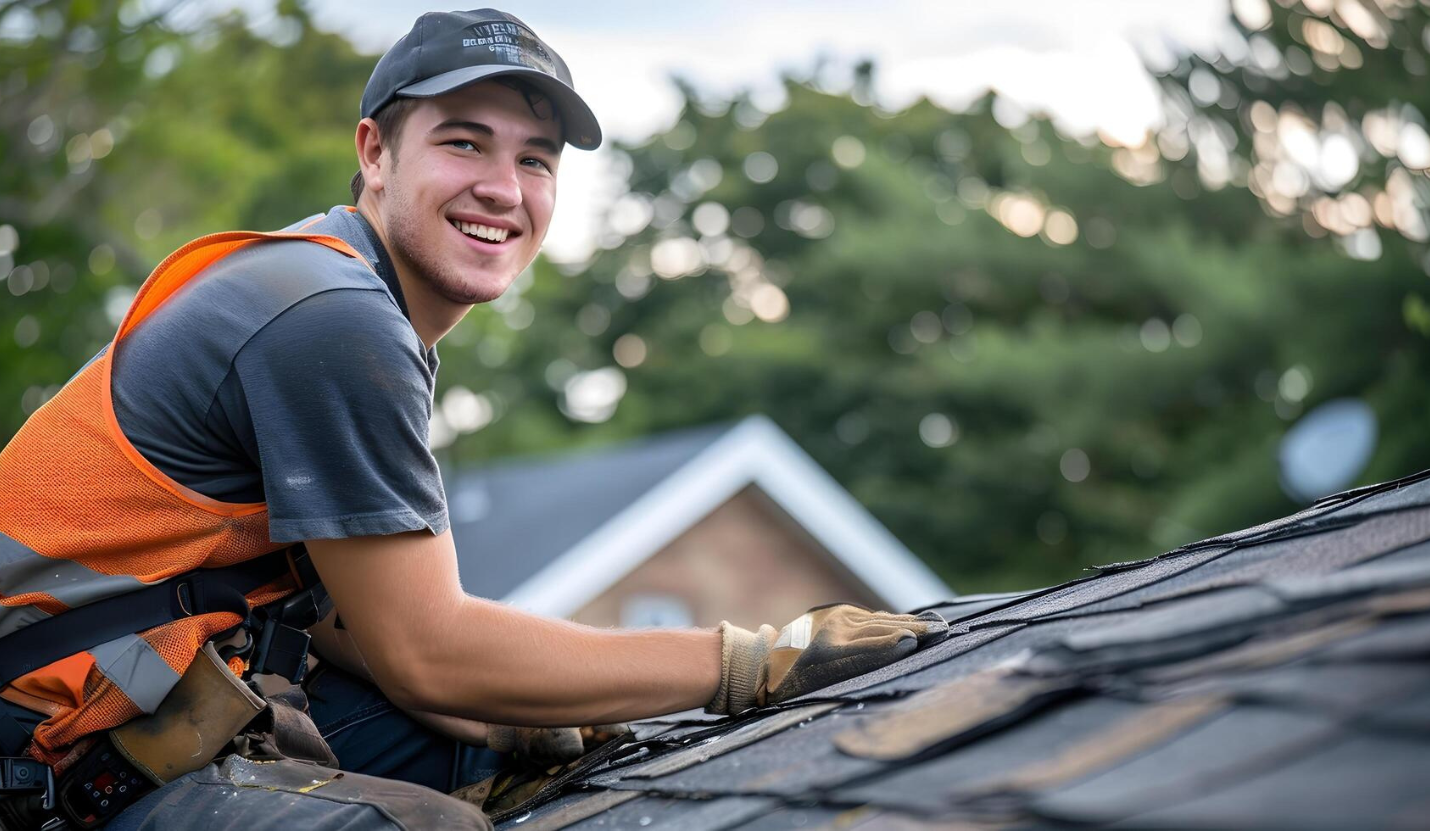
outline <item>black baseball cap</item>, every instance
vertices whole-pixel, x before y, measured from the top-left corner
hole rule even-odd
[[[409,31],[381,57],[368,82],[361,101],[361,118],[370,117],[397,97],[432,98],[494,77],[519,77],[549,96],[561,118],[565,142],[583,150],[595,149],[602,142],[601,128],[589,107],[574,90],[571,75],[564,61],[517,17],[491,8],[469,11],[424,13]]]

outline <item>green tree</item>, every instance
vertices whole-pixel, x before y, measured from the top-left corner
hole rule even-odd
[[[584,266],[558,268],[540,259],[502,299],[473,311],[445,340],[434,443],[448,468],[506,455],[593,444],[758,412],[770,414],[900,537],[962,591],[987,590],[1063,580],[1088,564],[1138,557],[1285,513],[1294,507],[1278,487],[1275,447],[1288,426],[1310,406],[1351,395],[1370,401],[1381,421],[1381,441],[1365,480],[1392,478],[1430,464],[1430,436],[1422,428],[1430,305],[1415,306],[1425,280],[1409,213],[1378,225],[1379,254],[1316,219],[1320,199],[1376,204],[1397,180],[1423,187],[1408,158],[1358,151],[1357,179],[1277,208],[1254,172],[1263,161],[1256,102],[1291,111],[1236,65],[1189,59],[1163,79],[1188,102],[1160,136],[1135,149],[1068,138],[1043,119],[1016,120],[990,97],[957,114],[923,103],[893,114],[867,104],[871,67],[851,95],[829,95],[790,80],[782,109],[763,113],[748,100],[713,101],[691,88],[676,127],[622,153],[630,192],[611,209],[597,254]],[[31,14],[30,38],[0,42],[6,107],[0,109],[0,262],[13,302],[0,309],[0,421],[6,434],[112,334],[112,316],[153,263],[184,240],[229,227],[273,229],[347,199],[353,108],[372,62],[340,38],[316,30],[296,3],[259,34],[240,16],[205,21],[195,33],[127,17],[127,5],[67,3],[0,6],[0,22]],[[1339,106],[1367,137],[1377,111],[1393,109],[1414,150],[1406,105],[1424,93],[1403,80],[1420,48],[1389,35],[1384,55],[1330,78],[1325,99],[1294,104],[1316,118],[1317,142]],[[1293,30],[1291,13],[1277,9],[1269,29],[1246,37]],[[1361,92],[1384,78],[1383,98]]]
[[[1387,247],[1405,252],[1430,273],[1430,144],[1425,115],[1430,109],[1427,59],[1430,55],[1430,5],[1416,0],[1374,0],[1334,3],[1323,0],[1238,0],[1232,20],[1235,28],[1214,58],[1189,55],[1161,77],[1169,123],[1150,152],[1198,173],[1203,186],[1221,187],[1229,183],[1251,189],[1271,217],[1291,219],[1313,237],[1334,239],[1350,256],[1376,260]]]
[[[164,13],[142,18],[136,5],[110,2],[7,2],[0,6],[0,143],[0,298],[0,367],[0,435],[8,435],[112,335],[113,327],[105,312],[109,294],[146,273],[149,260],[134,249],[127,234],[104,222],[94,208],[108,193],[107,166],[128,151],[134,101],[149,83],[145,68],[152,56],[176,48],[180,37],[162,23]]]
[[[613,212],[607,250],[573,278],[541,274],[527,289],[463,323],[465,349],[444,351],[445,375],[486,395],[506,417],[458,444],[464,458],[631,435],[758,412],[769,413],[900,537],[962,589],[1003,588],[1066,578],[1087,564],[1151,555],[1180,543],[1284,514],[1295,507],[1278,488],[1275,447],[1291,420],[1322,399],[1353,394],[1370,400],[1382,416],[1384,440],[1370,476],[1384,478],[1424,466],[1430,455],[1413,412],[1428,402],[1413,378],[1424,369],[1425,344],[1403,326],[1384,326],[1421,277],[1398,256],[1362,263],[1264,213],[1255,196],[1242,189],[1172,186],[1144,152],[1071,142],[1037,119],[1010,130],[992,117],[990,99],[959,115],[923,103],[895,116],[791,82],[788,107],[767,117],[743,100],[716,114],[690,103],[675,129],[629,152],[631,192]],[[624,350],[627,391],[611,421],[584,427],[556,414],[580,373],[613,372]]]
[[[147,17],[138,17],[137,2],[26,2],[0,6],[0,24],[15,35],[0,41],[0,69],[5,101],[0,117],[0,268],[8,301],[0,309],[0,435],[8,435],[112,336],[120,315],[152,266],[176,246],[205,233],[236,228],[271,230],[350,199],[346,184],[353,171],[352,130],[357,99],[373,62],[340,37],[314,29],[301,3],[283,2],[261,35],[242,14],[213,18],[188,15],[183,30],[173,27],[177,3]]]

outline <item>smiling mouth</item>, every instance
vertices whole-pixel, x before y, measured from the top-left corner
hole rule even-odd
[[[453,219],[449,220],[450,224],[460,232],[467,236],[487,243],[498,244],[505,242],[509,236],[519,235],[519,231],[515,233],[508,229],[495,227]]]

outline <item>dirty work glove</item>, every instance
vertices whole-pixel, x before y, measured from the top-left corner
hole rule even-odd
[[[750,708],[781,702],[890,664],[943,637],[949,626],[935,611],[910,616],[879,612],[851,604],[835,604],[814,608],[779,631],[766,624],[755,633],[722,621],[722,678],[717,694],[705,710],[719,714],[734,714]]]
[[[567,764],[599,746],[630,731],[626,724],[610,724],[591,727],[543,728],[517,727],[489,724],[487,740],[488,747],[498,752],[512,753],[523,762],[537,768],[544,768]]]

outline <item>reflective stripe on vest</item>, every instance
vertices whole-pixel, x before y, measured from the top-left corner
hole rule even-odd
[[[96,669],[117,686],[145,713],[152,713],[179,679],[179,674],[170,667],[155,648],[136,635],[128,635],[88,650],[94,659]]]
[[[97,572],[76,561],[44,557],[5,534],[0,532],[0,597],[37,594],[49,597],[67,608],[73,608],[140,588],[146,585],[131,575],[108,575]],[[16,606],[0,606],[0,638],[51,615],[34,605]]]
[[[109,347],[35,412],[0,454],[0,637],[65,611],[133,591],[186,572],[244,562],[280,548],[269,540],[267,505],[223,503],[192,491],[155,468],[127,441],[114,415],[110,385],[116,344],[179,289],[213,263],[252,244],[281,239],[310,241],[370,265],[342,239],[301,233],[234,232],[207,236],[184,246],[164,260],[143,284]],[[10,686],[21,693],[57,705],[57,711],[36,729],[31,754],[60,767],[74,742],[91,733],[109,729],[158,706],[207,640],[242,621],[235,613],[219,612],[196,615],[97,645],[16,679]],[[289,575],[247,594],[251,606],[283,598],[297,587]]]

